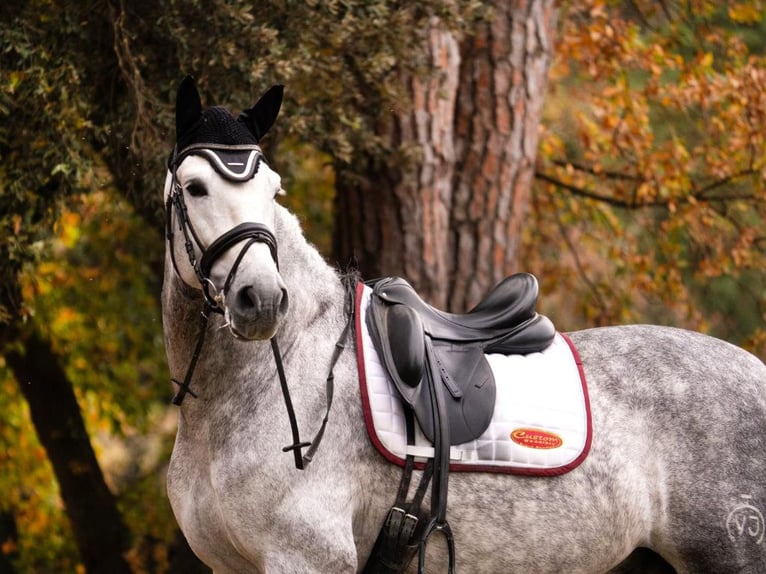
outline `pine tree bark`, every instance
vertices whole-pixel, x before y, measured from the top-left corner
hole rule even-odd
[[[439,70],[439,74],[426,79],[408,75],[401,77],[411,103],[396,112],[381,128],[393,154],[385,162],[368,157],[357,162],[352,173],[348,168],[337,166],[334,243],[334,250],[339,262],[355,258],[364,277],[399,275],[405,277],[432,303],[442,306],[446,304],[445,281],[448,273],[449,225],[454,164],[453,129],[460,56],[456,38],[434,18],[424,40],[431,64]]]
[[[395,111],[384,135],[393,150],[405,150],[404,157],[394,155],[399,161],[362,160],[351,171],[338,169],[334,244],[335,256],[342,262],[355,255],[364,276],[401,275],[408,279],[432,304],[460,312],[475,304],[499,279],[523,268],[518,259],[521,232],[528,205],[538,141],[538,128],[552,54],[556,12],[553,0],[531,0],[524,2],[495,0],[492,20],[481,23],[462,43],[436,19],[424,38],[424,48],[439,73],[429,78],[403,77],[411,104]]]
[[[456,147],[459,164],[455,171],[451,227],[452,235],[450,271],[452,278],[448,305],[454,309],[465,309],[475,304],[490,287],[512,272],[524,269],[518,259],[521,233],[528,206],[538,142],[538,130],[553,50],[553,35],[555,28],[555,9],[553,0],[531,0],[527,2],[494,1],[494,20],[485,23],[460,47],[463,58],[460,73],[461,95],[458,100]]]

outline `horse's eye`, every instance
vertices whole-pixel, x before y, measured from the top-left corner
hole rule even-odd
[[[189,194],[193,197],[199,197],[207,195],[207,190],[205,186],[199,183],[190,183],[186,188]]]

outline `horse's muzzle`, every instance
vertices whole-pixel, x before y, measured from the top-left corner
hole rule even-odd
[[[276,285],[242,285],[232,289],[226,297],[226,318],[231,332],[238,338],[249,340],[261,340],[270,339],[276,332],[281,321],[288,309],[288,295],[286,289],[278,280]]]

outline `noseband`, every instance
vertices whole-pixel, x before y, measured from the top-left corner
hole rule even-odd
[[[190,155],[197,154],[205,157],[218,172],[228,179],[239,183],[246,181],[254,176],[263,160],[263,153],[258,145],[222,145],[212,144],[203,146],[192,145],[179,152],[175,147],[168,166],[172,175],[171,188],[166,204],[166,231],[172,262],[176,273],[180,276],[175,258],[173,243],[174,235],[172,217],[174,207],[179,227],[184,236],[187,256],[203,291],[208,311],[223,314],[223,299],[227,293],[240,263],[248,249],[255,243],[266,243],[278,270],[279,268],[276,236],[264,224],[253,222],[245,222],[224,233],[206,247],[202,243],[189,217],[182,188],[177,179],[177,170],[181,162]],[[247,241],[240,251],[228,274],[220,294],[210,278],[212,267],[223,254],[241,241]],[[228,162],[220,157],[233,155],[238,159],[247,156],[247,161]],[[244,170],[234,171],[231,165],[244,166]],[[202,255],[198,262],[195,250],[195,245]]]

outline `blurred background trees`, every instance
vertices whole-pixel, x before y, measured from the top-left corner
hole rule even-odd
[[[591,324],[636,321],[671,323],[709,332],[764,353],[766,210],[764,202],[766,85],[764,8],[759,2],[692,3],[659,2],[625,2],[619,7],[597,3],[572,8],[561,22],[560,41],[548,94],[533,203],[536,235],[526,243],[548,291],[576,292],[565,304],[576,317],[586,317]],[[563,255],[557,248],[549,257],[538,245],[566,245]]]
[[[343,266],[354,256],[366,276],[401,273],[441,306],[464,310],[502,276],[521,269],[536,273],[542,283],[541,307],[563,330],[638,321],[678,325],[713,333],[766,357],[766,57],[766,22],[760,2],[674,2],[571,0],[419,2],[412,5],[380,0],[301,2],[83,0],[78,3],[36,0],[0,5],[0,411],[0,572],[119,571],[149,572],[192,571],[165,497],[163,474],[175,427],[163,351],[159,299],[163,251],[161,190],[172,136],[174,88],[185,72],[196,75],[204,102],[241,110],[274,82],[287,85],[282,114],[264,146],[289,191],[285,203],[300,215],[308,236],[332,262]]]

